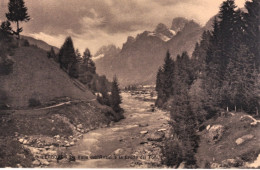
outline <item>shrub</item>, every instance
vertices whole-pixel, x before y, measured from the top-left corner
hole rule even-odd
[[[30,44],[29,41],[25,39],[23,43],[23,46],[27,47],[31,45]]]
[[[177,168],[183,160],[182,149],[182,147],[178,139],[174,139],[172,136],[171,138],[167,138],[164,142],[164,144],[162,148],[162,152],[163,156],[162,163],[170,167],[174,167],[174,165],[176,169]]]
[[[41,105],[41,102],[38,100],[34,98],[30,98],[28,102],[29,103],[29,107],[36,107]]]
[[[13,66],[14,62],[13,60],[8,58],[3,57],[1,58],[0,59],[0,76],[3,75],[8,75],[12,73],[13,71]]]

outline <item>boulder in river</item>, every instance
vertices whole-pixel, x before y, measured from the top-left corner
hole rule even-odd
[[[147,134],[149,132],[147,131],[141,131],[140,134]]]
[[[74,146],[76,144],[74,142],[70,142],[70,146]]]

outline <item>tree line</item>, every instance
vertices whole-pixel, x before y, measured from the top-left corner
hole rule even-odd
[[[259,42],[260,38],[259,31],[260,20],[259,15],[259,0],[246,1],[245,6],[245,10],[237,9],[234,0],[225,0],[221,6],[218,15],[215,17],[212,31],[204,31],[200,42],[196,44],[194,51],[191,57],[185,52],[177,56],[175,61],[171,58],[168,51],[166,55],[164,65],[158,70],[156,84],[156,89],[158,96],[156,106],[171,109],[171,114],[172,136],[165,145],[164,153],[166,157],[165,163],[171,166],[176,165],[182,161],[185,161],[187,165],[193,166],[197,163],[194,157],[199,139],[195,132],[196,128],[204,121],[215,116],[224,111],[243,112],[254,115],[259,115],[260,69]],[[181,148],[181,152],[176,150]]]
[[[78,80],[91,90],[93,93],[97,94],[97,99],[101,104],[106,105],[112,107],[113,110],[118,113],[122,113],[123,109],[119,106],[122,102],[118,81],[115,75],[112,83],[108,81],[105,76],[99,76],[96,72],[96,67],[94,62],[92,58],[92,54],[88,48],[84,51],[83,55],[81,55],[78,49],[75,50],[72,39],[71,37],[67,37],[64,43],[57,54],[55,52],[53,48],[47,53],[47,57],[53,59],[59,64],[60,68],[66,72],[70,77]]]

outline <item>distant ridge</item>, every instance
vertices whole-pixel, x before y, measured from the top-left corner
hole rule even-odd
[[[144,85],[149,84],[155,84],[156,73],[158,69],[163,63],[167,50],[169,50],[172,58],[175,58],[179,53],[180,55],[183,51],[187,51],[190,57],[194,49],[196,43],[200,40],[204,27],[202,27],[197,23],[192,20],[190,20],[183,18],[179,17],[173,19],[172,24],[170,28],[164,24],[160,22],[154,30],[155,31],[145,31],[139,34],[135,37],[129,36],[127,40],[123,45],[122,50],[103,50],[107,48],[102,47],[95,56],[99,56],[95,61],[97,68],[97,73],[105,75],[111,80],[115,74],[118,78],[121,85],[124,86],[132,84],[140,84]]]
[[[28,41],[31,45],[35,45],[40,48],[46,51],[50,51],[50,50],[52,46],[54,50],[57,54],[59,50],[60,49],[54,46],[50,45],[43,41],[38,39],[36,39],[32,37],[22,35],[22,37],[21,35],[22,39],[24,39],[28,40]]]

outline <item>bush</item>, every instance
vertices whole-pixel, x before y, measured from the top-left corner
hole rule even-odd
[[[182,149],[182,147],[178,139],[169,138],[164,141],[164,144],[162,148],[162,152],[163,156],[162,163],[170,167],[174,167],[177,168],[183,160]]]
[[[36,107],[41,105],[41,102],[38,100],[34,98],[30,98],[28,102],[29,103],[29,107]]]
[[[27,47],[30,46],[29,41],[25,39],[23,43],[23,46]]]
[[[8,99],[6,92],[0,89],[0,110],[3,109],[7,109],[8,108],[6,103]]]
[[[10,59],[3,57],[1,57],[0,60],[0,76],[3,75],[8,75],[12,73],[13,71],[13,67],[14,61]]]

